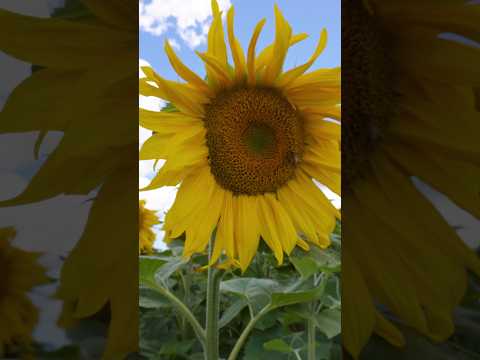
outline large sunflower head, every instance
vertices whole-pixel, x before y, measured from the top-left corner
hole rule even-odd
[[[147,67],[142,68],[147,77],[140,80],[141,95],[160,97],[173,103],[178,112],[152,112],[140,109],[140,125],[154,132],[141,149],[140,159],[164,159],[166,162],[146,190],[181,183],[174,205],[165,217],[164,229],[169,240],[185,233],[185,256],[204,251],[215,228],[217,229],[213,249],[212,264],[223,254],[246,269],[254,256],[261,237],[273,251],[280,264],[285,254],[290,254],[296,245],[308,250],[310,243],[324,248],[330,244],[329,235],[333,229],[338,212],[320,190],[317,181],[340,194],[340,153],[339,148],[340,122],[340,68],[322,69],[306,73],[325,47],[327,38],[326,31],[322,31],[315,51],[306,63],[284,72],[283,67],[289,47],[306,38],[306,34],[295,35],[279,9],[275,7],[276,34],[274,42],[256,55],[256,44],[266,20],[261,20],[254,29],[246,54],[234,34],[234,8],[230,8],[227,14],[227,36],[233,62],[229,65],[220,9],[215,0],[212,3],[213,20],[208,34],[208,50],[197,54],[205,65],[207,77],[206,81],[185,66],[166,42],[165,50],[173,67],[185,83],[166,80]]]
[[[0,317],[1,321],[0,332],[0,357],[4,352],[15,351],[29,345],[32,339],[31,335],[38,318],[37,310],[26,294],[34,287],[45,283],[47,280],[44,269],[37,262],[38,254],[24,251],[13,247],[10,242],[15,235],[15,230],[12,228],[0,228]]]
[[[437,210],[415,187],[411,177],[416,177],[443,193],[459,206],[480,219],[480,149],[478,141],[480,126],[476,89],[480,86],[480,52],[471,42],[480,40],[480,5],[460,0],[342,0],[342,65],[344,69],[343,103],[342,160],[344,174],[343,209],[349,220],[343,226],[342,298],[343,344],[356,359],[373,332],[397,347],[405,344],[404,335],[395,324],[400,323],[435,341],[442,341],[451,336],[455,329],[452,314],[464,295],[467,284],[467,269],[480,275],[480,261],[474,252],[470,251]],[[463,37],[463,43],[445,37],[445,32]],[[377,304],[382,304],[388,315],[378,309]]]
[[[145,206],[146,200],[140,200],[139,203],[139,254],[148,254],[152,253],[153,249],[153,245],[155,241],[156,236],[152,229],[153,225],[159,224],[159,219],[155,212],[155,211],[146,208]]]

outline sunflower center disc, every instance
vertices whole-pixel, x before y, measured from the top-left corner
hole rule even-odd
[[[206,107],[205,124],[207,131],[206,139],[209,152],[209,159],[211,171],[219,185],[235,194],[255,195],[275,191],[293,177],[298,161],[301,157],[303,146],[303,124],[292,105],[279,93],[273,89],[261,88],[243,88],[227,91],[220,94]]]
[[[388,40],[385,32],[375,18],[367,10],[362,0],[342,0],[342,7],[342,34],[342,180],[348,189],[353,181],[362,174],[372,152],[376,147],[381,139],[388,120],[392,115],[395,98],[392,88],[393,79],[392,72],[392,63],[389,58]]]

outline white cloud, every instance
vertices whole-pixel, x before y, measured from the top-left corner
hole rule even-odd
[[[172,48],[177,49],[175,50],[180,50],[181,46],[180,45],[175,39],[171,38],[169,38],[168,41]]]
[[[145,0],[141,0],[139,6],[139,16],[140,30],[159,36],[163,34],[170,28],[174,28],[179,36],[189,47],[193,49],[206,42],[208,27],[211,21],[211,0],[152,0],[148,2]],[[220,9],[225,14],[227,9],[231,6],[230,0],[218,0]]]

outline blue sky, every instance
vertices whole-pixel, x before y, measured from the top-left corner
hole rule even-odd
[[[341,61],[340,46],[340,24],[341,4],[340,0],[303,0],[299,1],[287,0],[226,0],[220,2],[220,7],[227,8],[229,2],[235,6],[235,32],[241,43],[244,51],[247,47],[253,30],[257,22],[263,18],[268,19],[257,44],[257,51],[273,41],[274,35],[274,18],[273,13],[274,3],[278,4],[284,15],[291,25],[295,34],[303,32],[310,34],[309,38],[291,48],[285,65],[287,69],[304,62],[308,59],[315,48],[321,29],[326,28],[329,36],[326,50],[311,68],[330,67],[339,66]],[[165,39],[173,40],[178,55],[190,68],[203,76],[204,69],[200,60],[193,50],[205,51],[206,47],[205,43],[195,46],[195,41],[185,41],[186,35],[182,39],[182,34],[194,32],[201,35],[203,25],[205,31],[206,25],[210,23],[211,17],[205,18],[206,11],[210,12],[210,0],[177,1],[173,0],[143,0],[140,18],[141,23],[140,40],[140,58],[149,62],[159,74],[166,78],[174,80],[179,78],[173,71],[164,52],[163,46]],[[178,2],[191,3],[179,10]],[[194,26],[186,26],[191,24],[196,19]],[[200,35],[195,38],[198,43]]]

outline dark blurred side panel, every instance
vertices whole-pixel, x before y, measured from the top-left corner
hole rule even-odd
[[[478,104],[480,79],[480,5],[479,1],[387,0],[342,0],[342,220],[343,250],[342,337],[346,359],[475,359],[480,357],[480,301],[479,290],[480,260],[478,254],[480,243],[480,111]]]
[[[13,1],[0,2],[0,307],[0,358],[77,359],[122,359],[136,352],[138,344],[138,95],[138,2],[134,0],[113,1],[65,0]]]

